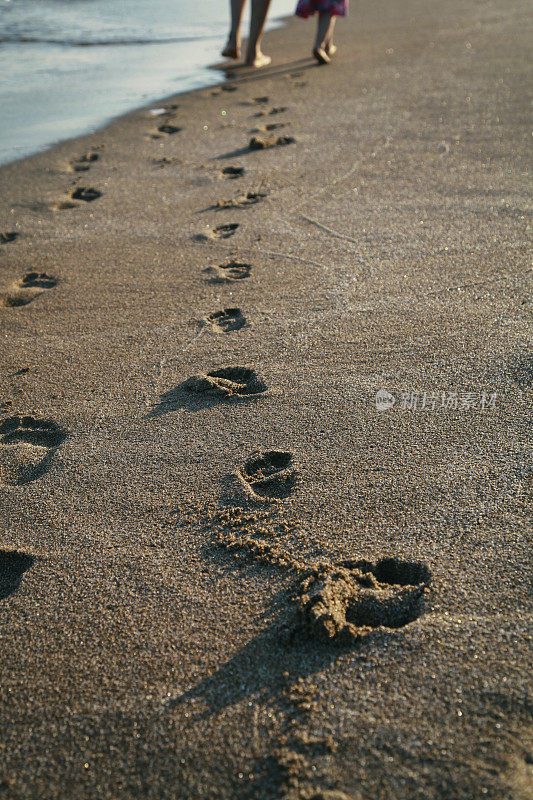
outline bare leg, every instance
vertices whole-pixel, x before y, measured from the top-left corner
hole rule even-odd
[[[267,14],[271,0],[252,0],[250,30],[246,59],[246,64],[250,66],[261,67],[268,65],[271,61],[270,57],[264,55],[261,51],[260,45]]]
[[[330,57],[336,49],[332,41],[335,22],[335,16],[327,12],[323,12],[319,14],[317,29],[317,33],[313,53],[314,57],[322,64],[330,64]]]
[[[332,17],[325,40],[324,44],[324,48],[326,52],[330,57],[334,55],[337,51],[337,47],[333,43],[333,36],[335,25],[336,20],[336,16],[332,16]]]
[[[221,54],[225,57],[236,59],[240,57],[241,49],[241,23],[246,0],[230,0],[231,14],[231,27],[227,43]]]

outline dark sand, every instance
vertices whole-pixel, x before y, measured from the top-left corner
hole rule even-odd
[[[329,799],[527,798],[531,792],[533,727],[527,698],[530,639],[527,493],[531,486],[527,426],[533,370],[528,342],[531,299],[527,196],[530,22],[526,0],[360,0],[338,27],[339,53],[332,67],[315,67],[308,57],[315,25],[294,20],[265,39],[275,66],[259,74],[236,70],[228,85],[177,97],[167,118],[138,111],[91,135],[0,170],[0,232],[20,235],[0,244],[2,363],[0,587],[1,685],[0,798],[302,798]],[[495,408],[423,408],[376,410],[373,396],[379,390],[441,393],[497,393]],[[257,152],[246,149],[251,136],[289,136],[297,141]],[[220,174],[226,167],[244,167],[244,175]]]

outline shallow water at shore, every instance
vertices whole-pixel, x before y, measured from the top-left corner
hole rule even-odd
[[[113,117],[161,97],[216,82],[217,74],[207,68],[218,59],[228,27],[228,6],[223,0],[207,0],[200,19],[195,4],[182,0],[169,3],[162,0],[116,0],[112,3],[92,0],[0,0],[0,165],[39,151],[55,142],[94,130]],[[282,15],[291,13],[294,3],[290,0],[272,0],[271,25]]]

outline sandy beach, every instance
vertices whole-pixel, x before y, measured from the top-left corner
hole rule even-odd
[[[225,82],[140,109],[93,133],[0,169],[0,323],[2,333],[0,443],[0,798],[57,800],[158,798],[325,800],[524,800],[532,794],[530,536],[532,359],[531,340],[530,154],[531,16],[526,0],[403,0],[360,0],[337,26],[338,53],[332,66],[317,66],[310,56],[315,23],[293,19],[264,38],[273,66],[258,71],[229,67]]]

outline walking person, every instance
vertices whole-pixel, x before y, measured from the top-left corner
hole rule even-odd
[[[266,19],[271,0],[251,0],[251,12],[250,29],[245,64],[258,68],[266,66],[271,63],[271,58],[263,54],[261,50],[261,40]],[[225,58],[239,59],[241,55],[241,23],[246,0],[230,0],[231,16],[231,27],[227,43],[222,53]]]
[[[317,31],[313,51],[313,55],[320,64],[331,64],[331,59],[337,49],[333,42],[333,34],[337,16],[347,16],[348,0],[299,0],[297,6],[295,14],[300,17],[305,18],[318,13]]]

